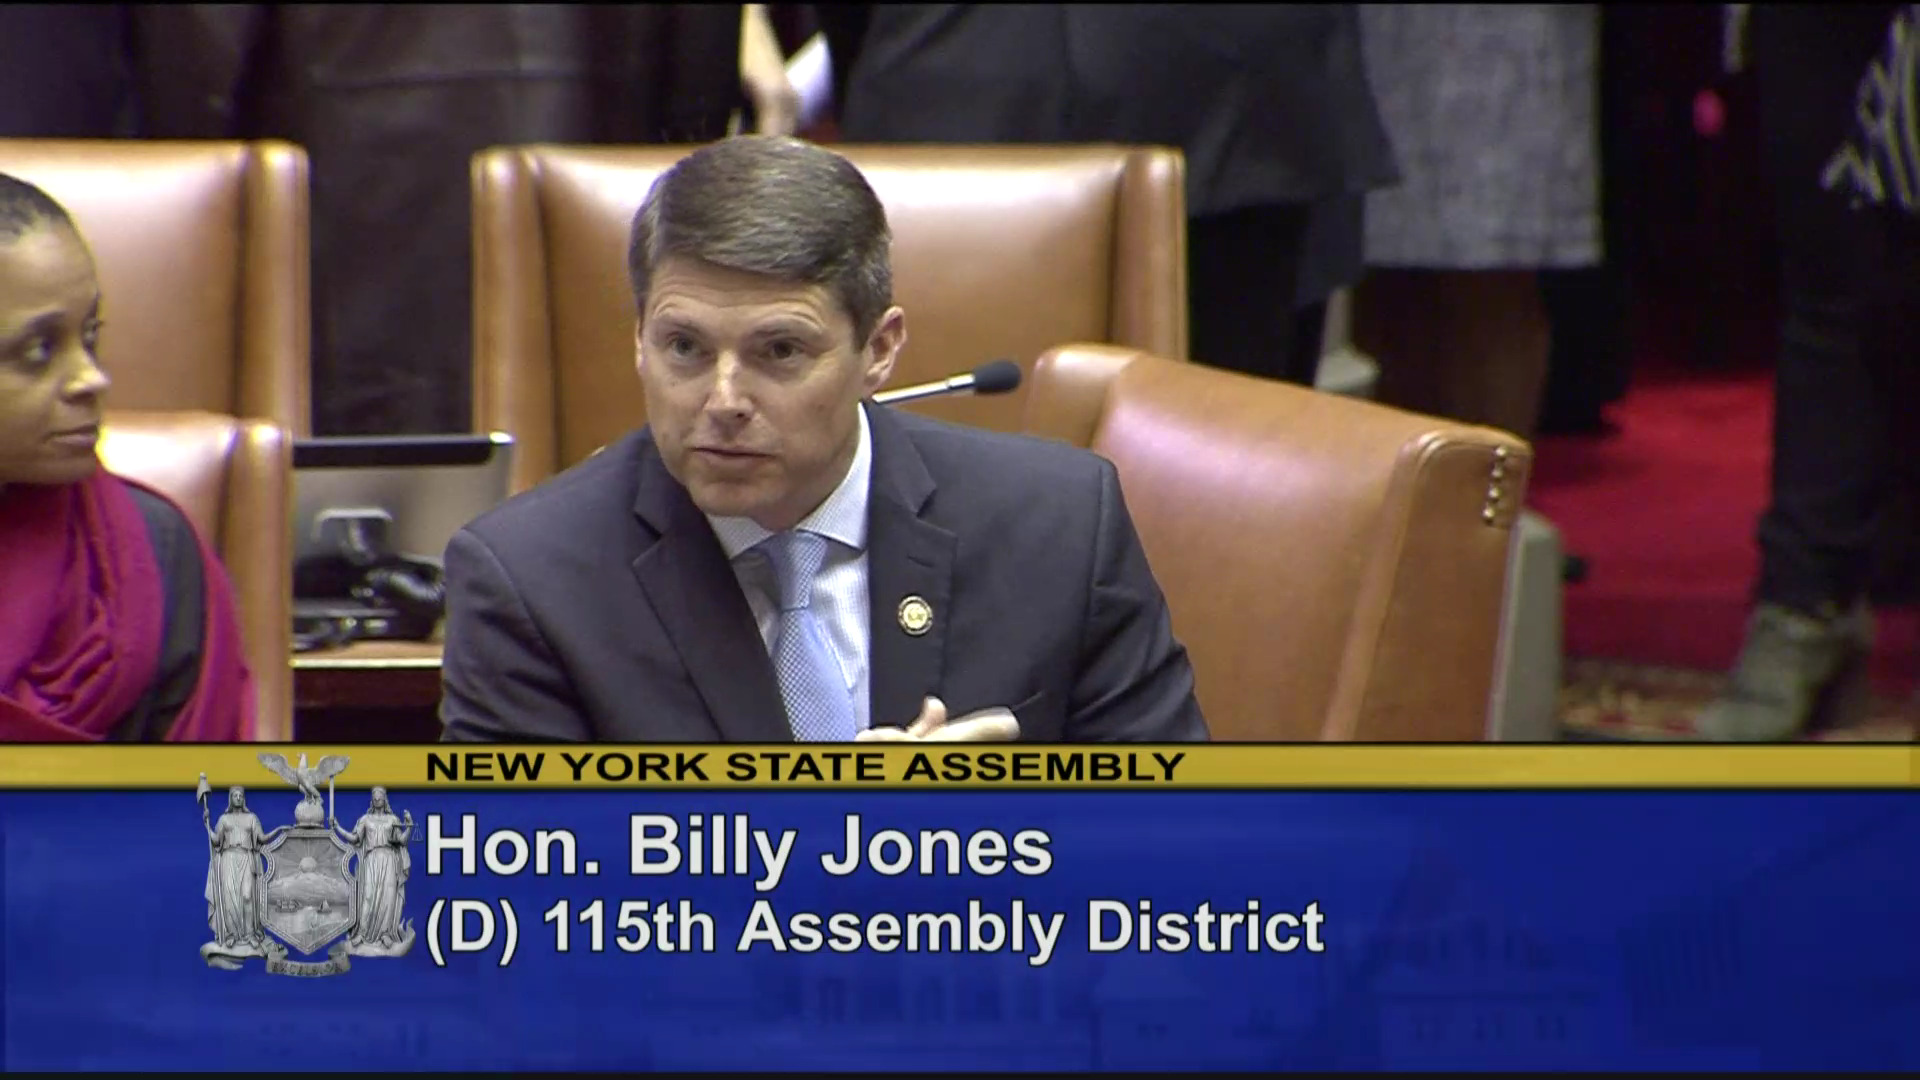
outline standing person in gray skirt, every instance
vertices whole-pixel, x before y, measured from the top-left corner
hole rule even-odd
[[[1536,272],[1593,266],[1602,259],[1598,155],[1598,17],[1595,5],[1361,4],[1363,50],[1374,94],[1400,167],[1401,185],[1369,195],[1365,225],[1368,277],[1356,294],[1355,341],[1381,363],[1381,399],[1407,409],[1497,427],[1531,438],[1537,418],[1551,341]]]

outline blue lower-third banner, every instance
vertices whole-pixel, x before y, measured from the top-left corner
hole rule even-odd
[[[8,1070],[565,1069],[919,1070],[1256,1069],[1910,1069],[1920,1066],[1920,796],[1869,792],[819,792],[332,790],[321,767],[288,770],[296,789],[0,793],[1,1061]]]

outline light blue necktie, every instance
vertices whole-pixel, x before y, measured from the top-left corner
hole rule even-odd
[[[827,550],[826,538],[809,532],[791,531],[774,535],[761,544],[777,575],[780,612],[772,658],[791,727],[798,742],[852,741],[859,731],[853,701],[840,665],[830,647],[824,626],[812,609],[813,584]]]

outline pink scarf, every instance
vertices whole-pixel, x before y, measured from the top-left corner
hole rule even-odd
[[[165,588],[144,516],[123,479],[100,469],[84,482],[61,486],[16,486],[0,495],[0,742],[69,742],[106,740],[152,687],[157,676],[164,636]],[[177,742],[245,741],[253,735],[255,707],[251,675],[245,666],[229,583],[223,567],[195,529],[194,533],[204,571],[205,613],[201,669],[193,695],[172,723],[166,740]]]

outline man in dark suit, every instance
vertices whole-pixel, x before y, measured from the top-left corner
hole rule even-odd
[[[726,140],[691,154],[658,180],[635,218],[628,264],[639,312],[635,348],[650,423],[577,467],[474,521],[448,545],[443,714],[447,740],[710,741],[759,742],[1016,736],[1031,741],[1193,741],[1206,739],[1191,672],[1108,462],[1067,445],[975,430],[890,411],[865,400],[885,382],[906,339],[904,313],[892,304],[888,229],[878,197],[846,159],[796,139],[751,136]],[[999,709],[1018,724],[943,725],[945,718]]]

